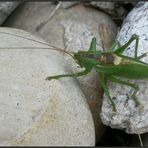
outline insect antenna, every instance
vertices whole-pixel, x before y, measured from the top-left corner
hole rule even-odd
[[[40,43],[40,44],[50,46],[48,48],[46,47],[0,47],[0,49],[21,49],[19,48],[26,49],[42,49],[40,48],[45,49],[54,50],[59,51],[65,53],[69,55],[73,58],[74,58],[72,54],[74,54],[74,52],[70,52],[58,47],[52,45],[47,43],[44,43],[40,41],[27,37],[23,37],[23,36],[10,33],[4,32],[0,32],[0,33],[5,34],[12,36],[13,36],[25,39],[35,42]]]

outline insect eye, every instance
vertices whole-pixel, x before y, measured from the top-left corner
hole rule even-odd
[[[84,67],[82,63],[81,62],[77,60],[77,64],[82,68]]]
[[[84,66],[80,64],[79,65],[82,69]]]

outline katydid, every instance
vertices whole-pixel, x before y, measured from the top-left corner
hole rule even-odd
[[[106,51],[97,51],[96,48],[96,38],[94,37],[91,42],[90,47],[88,51],[79,51],[76,53],[72,52],[72,56],[76,62],[82,68],[86,68],[82,71],[77,73],[66,74],[54,76],[50,76],[45,79],[47,80],[58,79],[64,77],[77,77],[82,76],[87,74],[93,69],[95,69],[98,74],[99,78],[99,82],[104,91],[108,98],[108,100],[111,104],[113,108],[113,111],[116,111],[116,107],[114,102],[112,98],[109,93],[108,89],[105,83],[106,78],[111,81],[117,83],[121,84],[126,85],[133,88],[134,90],[132,97],[137,105],[141,105],[140,104],[136,96],[136,94],[139,89],[138,85],[124,81],[117,77],[123,77],[133,79],[147,79],[148,77],[148,64],[141,61],[140,60],[141,58],[145,56],[145,54],[141,55],[142,56],[137,56],[138,48],[138,44],[139,40],[138,36],[134,34],[129,40],[127,43],[122,46],[119,45],[121,44],[117,41]],[[134,40],[136,41],[135,48],[135,53],[134,58],[128,57],[123,55],[123,53],[127,48]],[[114,50],[116,46],[117,48],[118,49]]]
[[[24,37],[17,35],[12,34],[3,32],[0,32],[1,33],[18,37],[34,41],[44,45],[47,45],[49,47],[37,47],[39,48],[33,47],[18,47],[19,50],[20,48],[39,49],[46,49],[55,50],[66,53],[66,54],[70,55],[81,68],[84,68],[84,70],[80,72],[67,74],[63,74],[54,76],[49,76],[45,79],[47,80],[58,79],[64,77],[79,77],[85,75],[86,75],[93,69],[95,69],[98,74],[98,80],[105,93],[107,96],[109,102],[112,106],[113,107],[113,111],[116,111],[116,107],[114,102],[105,83],[105,80],[108,79],[109,81],[124,85],[126,85],[134,89],[133,94],[132,92],[132,97],[136,104],[136,105],[140,105],[140,103],[136,95],[139,89],[138,85],[133,83],[130,83],[120,79],[120,77],[134,79],[148,79],[148,64],[141,61],[139,60],[142,58],[146,56],[147,55],[146,53],[139,56],[137,55],[139,38],[136,34],[132,35],[128,42],[121,46],[119,42],[117,41],[109,48],[105,51],[100,51],[96,50],[96,37],[92,38],[92,40],[88,51],[68,52],[44,42],[34,40],[30,38]],[[134,58],[123,55],[123,53],[127,48],[133,41],[137,41],[135,43],[135,53]],[[10,47],[0,47],[0,49],[7,49]],[[16,49],[17,47],[12,47]]]

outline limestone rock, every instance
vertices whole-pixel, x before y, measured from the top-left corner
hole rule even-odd
[[[147,119],[148,113],[148,83],[147,79],[143,80],[127,80],[127,81],[138,84],[140,89],[139,90],[136,96],[138,97],[140,102],[144,107],[142,110],[135,106],[135,102],[131,99],[131,94],[134,90],[129,87],[118,84],[112,83],[108,83],[110,93],[112,97],[116,97],[114,101],[117,107],[117,114],[112,113],[112,107],[108,104],[106,95],[104,98],[103,105],[102,107],[101,118],[104,124],[105,124],[113,128],[122,129],[126,131],[128,133],[144,133],[148,132],[148,117]],[[148,3],[144,2],[139,2],[134,8],[128,15],[125,20],[122,26],[117,38],[121,43],[121,45],[122,45],[128,41],[130,37],[134,34],[136,34],[139,36],[139,40],[138,53],[139,56],[146,52],[148,52],[148,26]],[[134,52],[135,42],[133,42],[127,49],[124,53],[126,55],[132,57],[134,56]],[[142,59],[141,60],[147,63],[148,63],[148,58],[147,56]],[[127,98],[129,97],[130,99]]]
[[[0,77],[0,113],[1,111],[0,120],[0,145],[15,146],[21,145],[24,146],[69,146],[95,146],[95,133],[93,121],[91,113],[84,95],[81,90],[77,82],[74,78],[70,78],[58,80],[53,80],[49,81],[45,80],[47,76],[54,75],[61,73],[66,73],[65,67],[66,63],[62,55],[56,51],[53,51],[44,49],[46,46],[36,42],[18,37],[21,36],[34,39],[45,43],[45,41],[21,30],[8,28],[0,28],[0,70],[1,68]],[[23,47],[31,47],[25,49]],[[30,48],[34,46],[34,49]]]

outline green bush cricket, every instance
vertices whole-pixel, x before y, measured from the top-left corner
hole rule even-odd
[[[48,44],[28,38],[17,35],[12,34],[3,32],[0,32],[5,34],[12,35],[18,37],[23,38],[37,42],[48,46],[48,48],[43,47],[39,47],[37,48],[43,49],[47,49],[60,51],[70,55],[81,68],[84,68],[84,70],[80,72],[67,74],[63,74],[54,76],[50,76],[45,79],[47,80],[58,79],[64,77],[79,77],[85,75],[86,75],[93,69],[95,69],[98,74],[99,78],[99,83],[103,89],[105,94],[107,95],[109,103],[113,106],[113,111],[116,111],[116,107],[114,102],[111,96],[105,83],[106,79],[113,82],[121,84],[126,85],[134,89],[133,94],[132,92],[132,97],[137,105],[141,105],[140,104],[137,97],[136,98],[136,94],[139,89],[138,85],[136,84],[127,82],[120,79],[120,77],[134,79],[147,79],[148,77],[148,64],[141,61],[140,59],[148,55],[146,53],[141,55],[142,56],[137,56],[138,48],[139,37],[135,34],[129,39],[129,41],[122,46],[120,45],[119,41],[116,41],[111,47],[106,50],[108,51],[100,51],[96,50],[96,39],[97,38],[93,37],[88,51],[69,52]],[[123,53],[127,48],[133,41],[137,41],[135,43],[135,53],[134,58],[123,55]],[[37,49],[36,47],[18,47],[18,48],[24,48]],[[10,48],[12,47],[1,47],[0,49]],[[12,48],[17,48],[16,46]]]
[[[81,66],[81,68],[85,68],[85,70],[77,73],[66,74],[54,76],[50,76],[45,79],[47,80],[58,79],[64,77],[77,77],[82,76],[87,74],[94,68],[98,74],[99,78],[99,82],[104,91],[104,92],[108,97],[108,99],[111,104],[113,108],[113,111],[116,111],[116,107],[114,102],[110,95],[107,87],[105,84],[105,80],[106,78],[111,81],[117,83],[121,84],[126,85],[133,88],[134,90],[132,97],[137,105],[139,105],[140,104],[136,96],[136,94],[139,89],[138,85],[124,81],[118,78],[119,77],[123,77],[133,79],[147,79],[148,77],[148,64],[141,61],[139,60],[143,57],[147,55],[146,54],[140,55],[142,56],[137,56],[139,38],[135,33],[129,40],[127,43],[122,46],[121,47],[118,41],[117,41],[108,49],[104,52],[96,50],[96,39],[95,37],[92,39],[90,47],[88,51],[79,51],[76,53],[73,52],[72,55],[73,59],[75,60],[77,64]],[[129,57],[125,56],[122,54],[133,41],[136,41],[135,48],[135,54],[134,58]],[[118,49],[114,50],[116,46],[117,48]]]

